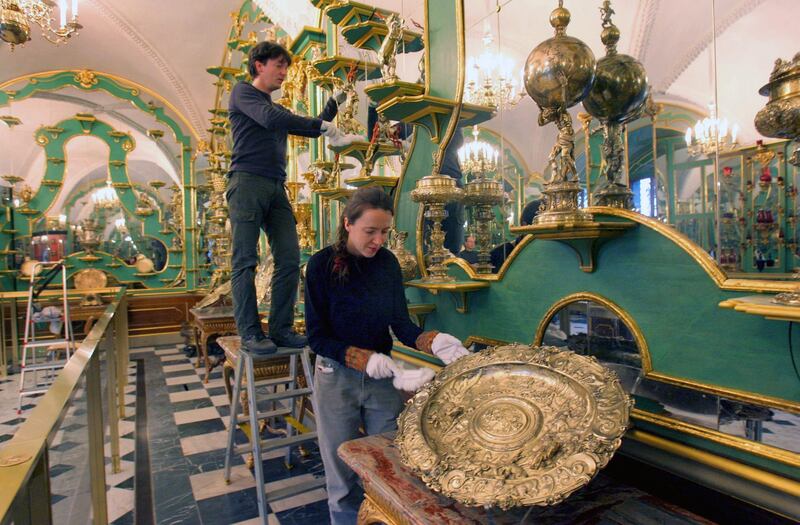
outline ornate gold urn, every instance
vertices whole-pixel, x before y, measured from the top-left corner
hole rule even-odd
[[[571,117],[567,110],[587,96],[595,79],[595,58],[590,48],[580,40],[564,34],[571,17],[569,11],[563,7],[563,0],[559,0],[559,7],[550,14],[550,23],[555,29],[555,36],[539,44],[529,55],[525,65],[524,78],[526,90],[541,110],[538,120],[540,127],[552,121],[558,127],[558,138],[548,157],[552,175],[543,192],[543,210],[535,219],[536,224],[572,224],[592,221],[591,215],[579,209],[578,196],[581,190],[574,159],[574,131]]]
[[[478,273],[492,273],[493,267],[491,263],[491,225],[494,218],[493,206],[503,202],[504,193],[502,183],[480,176],[464,185],[464,204],[475,206],[474,216],[476,224],[476,238],[478,249],[477,262],[474,266]]]
[[[770,76],[769,83],[763,86],[759,91],[760,95],[769,96],[769,101],[765,107],[759,111],[755,118],[756,129],[763,135],[768,137],[789,139],[800,143],[800,53],[797,53],[791,61],[776,60],[774,68]],[[790,163],[796,166],[800,166],[800,147],[797,147],[789,159]]]
[[[391,238],[389,250],[394,254],[400,264],[403,280],[410,280],[416,277],[418,269],[418,264],[415,256],[405,248],[405,242],[409,233],[403,231],[393,230]]]
[[[623,390],[615,373],[592,358],[554,347],[531,347],[517,344],[487,349],[460,359],[444,369],[409,401],[398,420],[399,430],[395,441],[403,462],[432,489],[470,506],[495,506],[505,509],[515,506],[556,504],[588,483],[609,461],[620,444],[628,423],[632,401]]]
[[[601,35],[601,40],[606,47],[606,55],[597,62],[595,81],[589,94],[583,101],[583,105],[589,114],[598,119],[603,125],[604,144],[603,149],[603,163],[599,184],[593,192],[594,204],[628,209],[632,208],[633,195],[627,184],[621,180],[625,153],[623,135],[625,123],[638,117],[649,92],[645,70],[641,63],[631,56],[617,53],[616,45],[620,37],[620,32],[610,19],[614,12],[609,0],[605,0],[601,9],[603,29]]]
[[[460,201],[463,196],[463,190],[456,185],[456,181],[452,178],[438,173],[439,161],[434,161],[434,174],[426,176],[418,181],[415,188],[411,193],[412,201],[424,203],[424,217],[432,222],[429,252],[427,256],[427,268],[429,275],[424,279],[428,282],[447,282],[455,279],[447,274],[447,268],[441,263],[452,255],[443,245],[446,233],[442,230],[442,221],[448,216],[444,206],[449,202]]]

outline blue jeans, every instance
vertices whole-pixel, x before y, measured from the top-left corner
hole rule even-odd
[[[359,507],[363,499],[363,491],[358,482],[358,476],[337,456],[337,449],[342,443],[359,437],[359,427],[363,425],[368,435],[383,433],[397,429],[396,420],[402,409],[403,402],[398,391],[393,387],[391,379],[372,379],[365,374],[349,368],[334,360],[318,356],[316,363],[315,384],[315,394],[318,413],[315,418],[318,431],[320,449],[326,475],[326,484],[330,517],[333,525],[355,525]]]
[[[236,171],[231,174],[227,187],[226,196],[229,208],[232,233],[231,283],[235,322],[240,336],[253,336],[262,334],[254,281],[256,268],[259,261],[257,249],[261,229],[266,233],[274,260],[274,268],[271,284],[271,299],[269,315],[269,332],[273,335],[283,335],[292,329],[294,318],[294,308],[299,281],[299,265],[300,259],[295,217],[281,180]]]

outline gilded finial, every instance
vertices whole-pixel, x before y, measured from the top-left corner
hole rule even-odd
[[[602,7],[600,7],[601,17],[603,30],[601,34],[601,41],[606,47],[607,56],[615,55],[617,52],[616,45],[620,37],[619,29],[614,25],[611,19],[615,12],[611,6],[610,0],[604,0]]]
[[[555,28],[556,36],[562,36],[565,34],[566,28],[570,21],[571,15],[567,9],[563,7],[563,0],[559,0],[559,6],[550,13],[550,25]]]

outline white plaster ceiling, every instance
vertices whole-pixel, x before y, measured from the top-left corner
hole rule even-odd
[[[33,41],[13,52],[4,44],[0,50],[0,81],[42,71],[86,68],[118,75],[150,88],[171,103],[189,122],[195,135],[204,137],[216,91],[205,69],[220,63],[230,25],[230,13],[239,9],[241,0],[203,0],[166,2],[153,0],[80,0],[80,21],[86,28],[67,45],[55,47],[41,39],[34,29]],[[712,41],[712,0],[613,0],[614,20],[621,32],[619,50],[642,60],[658,98],[682,101],[702,111],[714,99],[713,78],[709,48]],[[800,17],[800,3],[796,0],[716,0],[718,94],[720,111],[740,124],[744,141],[751,142],[758,138],[751,120],[767,100],[756,93],[767,80],[775,58],[789,58],[800,49],[800,40],[793,25]],[[481,51],[480,40],[487,25],[495,36],[495,44],[521,67],[530,50],[553,33],[547,19],[557,0],[465,0],[468,54]],[[554,136],[552,125],[542,129],[536,125],[537,109],[528,97],[517,106],[487,124],[513,142],[524,155],[530,170],[541,171]],[[573,18],[567,32],[589,43],[598,58],[605,54],[600,41],[600,0],[565,0]],[[405,18],[424,24],[423,0],[374,0],[370,3],[401,12]],[[399,68],[404,80],[416,80],[416,58],[400,57]],[[155,148],[150,159],[172,177],[170,170],[163,148]],[[47,114],[26,116],[33,126],[52,121]],[[14,151],[15,162],[31,162],[30,153]],[[275,12],[291,17],[293,0]],[[144,135],[136,138],[139,152],[146,152]],[[135,111],[116,110],[136,121]],[[0,159],[0,171],[6,171],[4,155]],[[129,131],[122,122],[114,126]],[[142,122],[143,129],[155,126]]]

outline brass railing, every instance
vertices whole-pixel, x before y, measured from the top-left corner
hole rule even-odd
[[[88,422],[88,467],[90,483],[92,523],[108,524],[104,451],[104,409],[100,361],[103,352],[106,362],[105,416],[109,431],[112,473],[120,472],[119,419],[125,416],[124,390],[126,385],[128,356],[126,287],[108,289],[116,294],[86,337],[78,346],[72,357],[11,439],[0,450],[0,523],[5,524],[13,521],[14,525],[36,525],[53,523],[48,456],[51,442],[62,425],[71,402],[85,379],[86,411]],[[101,342],[105,342],[104,352],[100,351]]]

